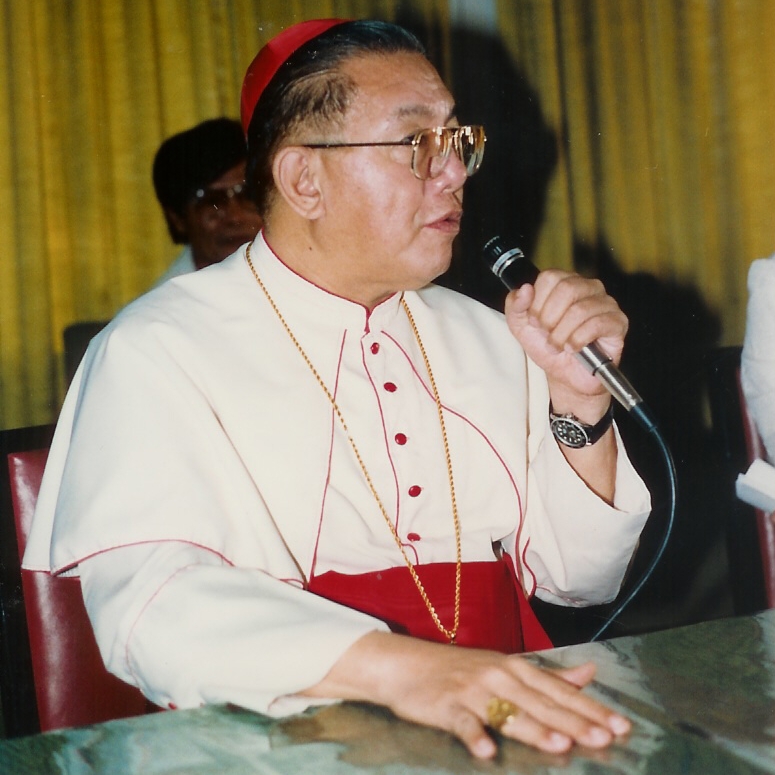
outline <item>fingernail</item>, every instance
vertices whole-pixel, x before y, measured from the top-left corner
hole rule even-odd
[[[496,754],[497,749],[493,741],[487,738],[480,738],[479,740],[475,741],[472,747],[473,749],[473,754],[478,758],[491,758]]]
[[[628,733],[631,728],[631,722],[625,717],[617,715],[612,715],[609,720],[609,725],[614,734],[621,735]]]
[[[548,736],[548,748],[553,751],[559,752],[567,750],[572,744],[572,739],[562,733],[554,732]]]
[[[611,733],[607,730],[601,727],[592,727],[583,737],[583,743],[592,747],[598,747],[606,745],[611,741]]]

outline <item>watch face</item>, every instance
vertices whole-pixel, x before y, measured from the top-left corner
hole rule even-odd
[[[589,437],[585,429],[580,422],[570,418],[558,417],[551,420],[551,429],[556,438],[565,445],[574,448],[580,448],[586,446],[589,442]]]

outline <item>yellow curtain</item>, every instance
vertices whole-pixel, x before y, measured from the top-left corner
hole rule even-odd
[[[571,266],[573,246],[580,243],[611,251],[624,271],[647,271],[665,280],[691,284],[722,319],[722,343],[741,343],[744,330],[747,270],[752,260],[775,251],[775,48],[771,42],[775,24],[775,1],[760,0],[498,0],[500,34],[514,60],[536,92],[546,120],[557,137],[558,163],[548,189],[546,217],[537,248],[539,264]]]
[[[775,166],[772,161],[775,132],[775,1],[759,0],[488,0],[469,5],[460,0],[40,0],[0,4],[0,55],[4,71],[0,91],[0,428],[52,421],[58,412],[63,390],[62,331],[72,321],[107,318],[151,285],[175,254],[150,184],[151,159],[162,139],[213,115],[237,115],[240,80],[249,61],[268,38],[293,21],[321,16],[376,17],[414,23],[429,31],[432,55],[461,98],[462,118],[476,121],[478,106],[501,72],[484,68],[486,58],[500,48],[525,79],[518,88],[553,136],[555,157],[541,203],[527,201],[504,173],[500,158],[521,153],[529,167],[546,152],[491,145],[482,173],[469,185],[481,202],[465,225],[478,241],[477,221],[490,228],[502,190],[509,213],[532,209],[540,225],[530,246],[539,265],[570,266],[579,244],[612,251],[622,268],[693,284],[722,318],[724,342],[741,342],[746,298],[745,277],[751,260],[775,251]],[[474,10],[497,10],[497,28],[452,30],[449,19]],[[490,184],[490,200],[482,196],[482,183]]]
[[[163,139],[206,118],[222,115],[237,116],[242,75],[260,46],[283,27],[308,17],[393,18],[408,12],[427,26],[445,25],[446,2],[431,0],[409,3],[357,0],[40,0],[0,4],[0,58],[5,76],[0,79],[0,393],[0,428],[51,422],[58,412],[63,392],[62,331],[74,321],[109,319],[119,308],[149,288],[175,255],[153,192],[150,171],[154,153]]]

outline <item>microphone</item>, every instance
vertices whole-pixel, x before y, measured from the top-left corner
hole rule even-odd
[[[640,396],[605,352],[594,342],[583,347],[576,355],[588,371],[598,378],[615,399],[648,431],[655,430],[656,423]],[[510,291],[516,289],[527,283],[533,284],[540,273],[519,247],[507,248],[500,236],[494,236],[483,247],[484,260],[493,272]]]

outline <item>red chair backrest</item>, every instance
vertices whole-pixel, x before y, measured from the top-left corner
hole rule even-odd
[[[104,666],[85,608],[78,579],[55,576],[45,572],[22,569],[22,586],[29,636],[36,696],[41,731],[89,724],[146,713],[155,708],[138,690],[109,673]],[[48,451],[44,449],[21,452],[11,452],[8,456],[12,500],[20,559],[23,555],[33,516]]]
[[[767,603],[770,608],[775,608],[775,513],[767,514],[759,509],[755,509],[763,569]],[[757,459],[766,459],[766,452],[763,442],[748,407],[742,388],[740,377],[740,368],[737,372],[738,387],[746,449],[749,464]]]

